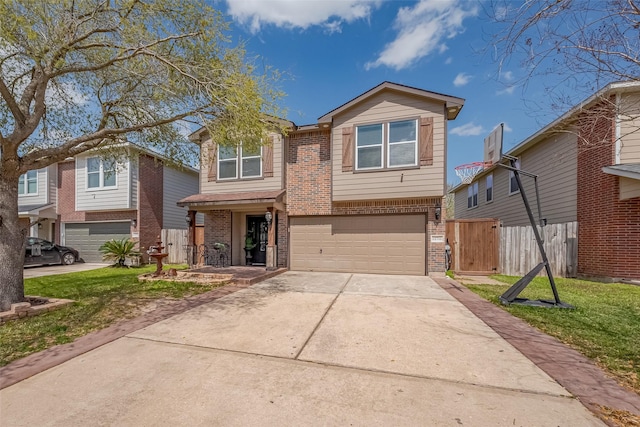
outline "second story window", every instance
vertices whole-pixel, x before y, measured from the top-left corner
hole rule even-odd
[[[254,150],[246,150],[241,147],[237,149],[234,147],[224,147],[220,146],[218,154],[218,179],[223,180],[227,179],[250,178],[262,177],[262,151],[261,147]]]
[[[380,169],[385,167],[389,168],[417,166],[417,120],[405,120],[380,124],[362,125],[356,127],[356,170],[363,170]]]
[[[34,171],[29,171],[19,177],[18,188],[18,195],[34,195],[38,193],[38,188],[37,170],[32,170]]]
[[[104,160],[97,157],[87,158],[87,189],[111,188],[116,187],[116,165],[114,160]]]
[[[519,193],[519,189],[518,186],[517,181],[513,172],[511,170],[509,173],[510,180],[509,178],[509,192],[510,196],[512,194]],[[515,161],[515,168],[519,170],[521,166],[520,162],[520,158]]]
[[[486,178],[486,202],[488,203],[492,201],[493,199],[493,174],[489,174]]]
[[[470,209],[478,206],[478,182],[474,182],[474,183],[468,185],[468,209]]]

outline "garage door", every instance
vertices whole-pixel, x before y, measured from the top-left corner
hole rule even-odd
[[[353,272],[389,274],[404,274],[425,275],[425,215],[396,215],[392,216],[305,217],[307,218],[290,218],[290,260],[291,270]]]
[[[112,239],[130,238],[130,221],[126,222],[92,223],[81,223],[65,224],[65,245],[73,248],[79,251],[81,258],[86,262],[103,262],[102,258],[102,254],[99,250],[100,246],[105,242]]]

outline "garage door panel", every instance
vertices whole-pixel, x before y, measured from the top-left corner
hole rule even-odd
[[[79,251],[81,258],[86,262],[103,262],[102,254],[99,250],[100,246],[109,240],[126,238],[130,238],[130,222],[115,222],[111,223],[65,223],[65,245],[72,247]]]
[[[298,218],[290,218],[291,267],[294,270],[334,271],[397,274],[425,274],[425,215],[318,217]]]

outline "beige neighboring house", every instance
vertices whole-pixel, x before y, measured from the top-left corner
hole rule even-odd
[[[612,83],[506,153],[518,158],[520,169],[538,175],[541,212],[549,225],[578,221],[578,256],[577,275],[605,280],[640,279],[640,82]],[[530,225],[512,173],[505,168],[494,166],[479,173],[469,185],[460,184],[451,191],[455,196],[455,219],[488,218],[499,218],[505,227]],[[525,191],[535,212],[535,192],[533,180],[523,177]]]
[[[446,178],[447,123],[456,118],[465,101],[460,98],[389,82],[384,82],[321,116],[316,123],[305,125],[290,124],[287,135],[271,134],[269,143],[255,152],[215,147],[204,129],[193,134],[192,139],[201,145],[204,158],[200,175],[200,192],[183,199],[178,204],[188,208],[191,214],[204,213],[204,240],[210,246],[217,242],[230,245],[231,265],[265,265],[269,268],[287,267],[293,270],[328,271],[424,275],[444,271],[444,223],[441,217]]]

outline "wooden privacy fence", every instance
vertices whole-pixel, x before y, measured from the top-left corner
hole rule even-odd
[[[502,227],[500,234],[500,273],[512,276],[522,276],[531,270],[542,261],[533,232],[532,226],[514,226],[512,227]],[[577,271],[577,254],[578,244],[577,239],[578,225],[577,221],[567,223],[553,224],[538,228],[544,241],[544,248],[550,263],[553,275],[557,277],[576,277]],[[539,275],[546,274],[544,270]]]
[[[169,255],[163,262],[176,264],[187,263],[187,254],[184,247],[188,244],[188,230],[184,229],[161,229],[161,239],[166,251]],[[195,242],[197,246],[204,242],[204,227],[196,227],[196,237]]]

